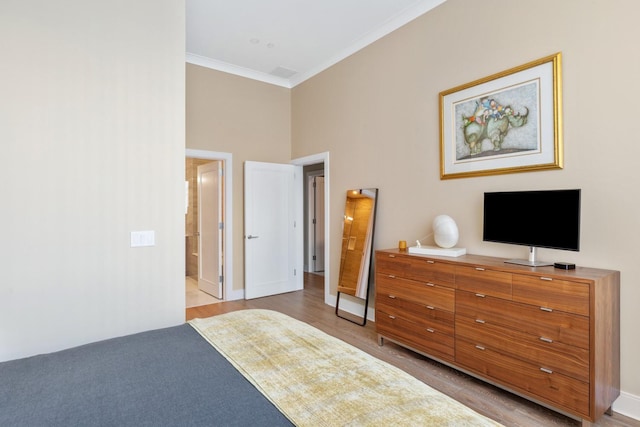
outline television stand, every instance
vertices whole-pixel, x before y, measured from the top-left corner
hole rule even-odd
[[[533,267],[548,266],[552,266],[553,264],[552,262],[538,261],[532,262],[528,260],[520,259],[512,259],[504,261],[505,263],[514,264]]]
[[[529,260],[519,259],[514,259],[506,260],[505,263],[507,263],[527,266],[534,267],[546,266],[550,266],[554,265],[553,262],[549,262],[537,260],[536,253],[536,247],[530,245],[529,250]]]
[[[466,254],[458,257],[432,256],[406,253],[396,248],[375,251],[375,325],[379,346],[390,341],[567,415],[580,420],[583,426],[595,425],[604,413],[611,413],[611,406],[620,394],[620,272],[589,267],[577,267],[571,270],[548,267],[532,268],[504,263],[504,258]]]

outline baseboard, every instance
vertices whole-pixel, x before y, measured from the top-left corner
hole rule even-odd
[[[640,421],[640,396],[636,396],[625,392],[621,392],[620,396],[616,400],[612,406],[613,411],[622,415],[633,418]]]

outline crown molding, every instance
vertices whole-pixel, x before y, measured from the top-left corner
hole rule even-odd
[[[237,66],[190,53],[186,53],[186,62],[197,65],[240,76],[288,88],[292,88],[318,74],[364,48],[445,2],[447,0],[422,0],[391,18],[380,27],[362,37],[328,60],[305,72],[300,72],[287,79]]]
[[[343,60],[403,26],[436,7],[445,2],[447,0],[424,0],[407,9],[390,19],[383,25],[377,29],[359,39],[327,61],[312,69],[306,72],[296,74],[289,79],[292,88]]]
[[[220,61],[186,52],[186,62],[192,64],[201,66],[223,72],[263,82],[287,88],[292,88],[290,80],[238,66],[221,61]]]

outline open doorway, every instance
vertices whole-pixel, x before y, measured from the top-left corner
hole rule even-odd
[[[335,307],[336,297],[330,295],[330,261],[329,257],[330,239],[330,221],[329,214],[330,208],[329,153],[327,152],[318,154],[292,160],[292,164],[303,166],[303,171],[309,170],[311,175],[322,176],[324,185],[322,192],[322,198],[323,206],[321,215],[324,226],[322,242],[322,272],[324,284],[324,303]],[[307,221],[305,221],[305,235],[304,239],[305,255],[305,277],[309,269],[309,245],[312,244],[309,235]],[[308,183],[306,175],[303,180],[305,189],[304,203],[305,217],[309,218],[307,190]]]
[[[304,192],[305,232],[305,252],[304,257],[305,261],[304,266],[305,272],[322,275],[324,274],[324,240],[325,226],[324,195],[325,191],[324,184],[324,163],[309,165],[303,168],[305,187]]]
[[[185,299],[187,308],[215,303],[222,300],[221,284],[222,274],[221,268],[222,260],[223,235],[217,224],[223,220],[220,215],[223,196],[220,172],[224,166],[221,160],[202,159],[187,157],[185,161],[185,182],[187,195],[185,217]]]
[[[231,154],[187,149],[185,157],[185,183],[187,190],[187,198],[185,210],[185,287],[187,308],[210,304],[226,300],[239,299],[232,290],[232,261],[229,255],[232,250],[232,210],[231,173],[232,163]],[[198,190],[205,191],[210,201],[206,201],[198,196]],[[201,216],[206,218],[208,222],[203,225]],[[203,187],[203,181],[208,181],[207,188]],[[212,282],[216,285],[211,289]]]

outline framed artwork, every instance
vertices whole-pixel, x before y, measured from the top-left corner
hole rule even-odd
[[[440,93],[440,179],[457,178],[563,168],[562,142],[561,52],[445,91]]]

